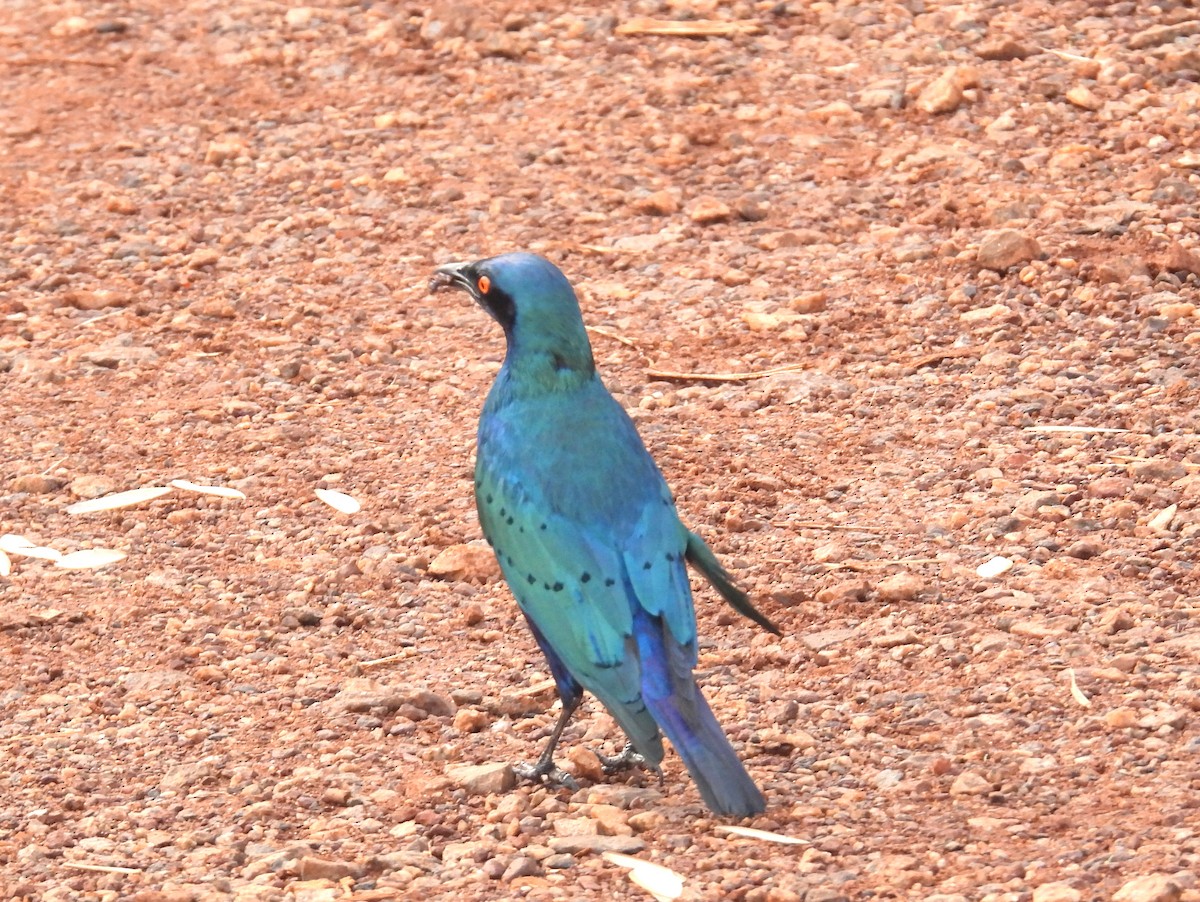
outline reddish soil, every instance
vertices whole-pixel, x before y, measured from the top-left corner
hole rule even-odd
[[[626,851],[683,875],[683,898],[786,902],[882,899],[1009,902],[1200,900],[1200,287],[1200,18],[1188,2],[683,2],[424,4],[8,0],[0,8],[0,386],[0,530],[63,553],[104,546],[127,556],[103,568],[74,570],[13,552],[0,597],[0,897],[32,900],[649,899],[601,850]],[[672,753],[662,786],[646,773],[599,779],[589,747],[613,752],[620,734],[593,702],[567,732],[562,761],[581,775],[579,792],[504,784],[503,763],[535,757],[557,714],[543,661],[479,540],[470,485],[475,419],[504,349],[500,331],[462,295],[426,291],[435,264],[519,249],[545,253],[577,284],[606,382],[633,414],[685,512],[786,635],[763,634],[697,585],[703,687],[770,804],[749,826],[803,840],[794,846],[721,832]],[[177,491],[126,509],[71,515],[76,501],[180,478],[239,489],[244,500]],[[722,21],[731,34],[703,37],[647,35],[638,18]],[[314,497],[317,487],[348,492],[363,509],[341,514]]]

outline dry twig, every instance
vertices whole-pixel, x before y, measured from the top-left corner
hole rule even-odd
[[[397,662],[404,660],[412,656],[412,652],[408,650],[380,658],[357,663],[357,668],[364,670]]]
[[[94,865],[71,862],[64,862],[64,866],[75,869],[80,870],[96,872],[120,874],[137,874],[142,873],[142,869],[129,867],[100,865]]]
[[[549,690],[554,689],[556,685],[554,679],[545,679],[526,687],[516,691],[511,694],[520,697],[531,697],[539,695]]]
[[[0,745],[7,745],[19,743],[26,744],[31,744],[42,740],[60,737],[78,736],[83,734],[83,730],[66,730],[38,734],[26,735],[23,734],[0,738]]]
[[[1131,430],[1115,427],[1060,425],[1048,424],[1050,425],[1038,425],[1023,427],[1028,432],[1047,433],[1051,434],[1058,433],[1099,434],[1113,434],[1126,433]]]
[[[590,326],[586,330],[590,333],[606,337],[633,349],[637,349],[638,345],[635,341],[619,334],[600,327]]]
[[[822,563],[830,571],[843,569],[860,572],[885,569],[894,566],[917,566],[941,563],[936,559],[922,558],[911,558],[909,559],[881,560],[862,561],[858,560],[847,560],[838,562]]]
[[[1042,47],[1042,51],[1052,54],[1067,62],[1095,63],[1098,61],[1093,58],[1072,53],[1054,48],[1050,48]]]
[[[723,21],[719,20],[665,20],[646,17],[636,17],[617,26],[616,33],[624,36],[645,35],[679,37],[727,37],[745,34],[759,34],[762,30],[761,24],[756,20]]]
[[[729,382],[749,381],[780,374],[799,371],[806,368],[807,364],[792,364],[758,372],[724,373],[689,373],[652,369],[647,369],[647,376],[667,381]]]
[[[630,252],[613,247],[605,245],[585,244],[576,245],[578,250],[603,255],[616,255],[621,253]]]
[[[837,524],[815,521],[804,521],[796,523],[773,523],[772,525],[780,527],[819,529],[837,531],[859,531],[871,533],[881,533],[886,531],[884,529],[858,524]]]
[[[72,64],[83,65],[101,68],[116,68],[121,64],[117,61],[73,57],[52,57],[27,56],[14,59],[3,60],[5,64],[12,66],[41,66],[54,67]]]
[[[926,355],[909,365],[907,369],[908,374],[912,374],[927,366],[938,364],[947,359],[979,355],[981,350],[975,347],[962,347],[960,348],[949,348]]]

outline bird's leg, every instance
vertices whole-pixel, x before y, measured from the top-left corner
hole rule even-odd
[[[629,768],[638,767],[650,771],[658,776],[661,786],[665,781],[661,767],[648,763],[644,756],[636,751],[631,742],[627,742],[622,751],[617,756],[609,756],[599,753],[597,755],[605,773],[610,775]]]
[[[569,702],[564,701],[562,712],[552,732],[546,747],[537,761],[531,764],[521,763],[513,765],[513,771],[519,778],[536,782],[545,782],[552,786],[562,786],[574,791],[580,787],[571,775],[561,769],[554,763],[553,756],[556,746],[571,717],[582,701],[582,693]]]

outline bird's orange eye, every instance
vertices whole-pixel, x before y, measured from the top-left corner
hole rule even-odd
[[[479,277],[477,283],[477,287],[481,295],[486,295],[489,291],[491,286],[491,282],[489,277],[485,275]]]

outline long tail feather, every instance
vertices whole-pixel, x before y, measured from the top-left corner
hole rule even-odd
[[[648,706],[663,731],[670,739],[696,784],[705,803],[715,814],[734,817],[746,817],[765,811],[765,799],[737,756],[712,712],[697,688],[691,704],[683,703],[678,696],[648,702]]]
[[[686,560],[702,574],[734,609],[763,628],[777,635],[782,635],[780,629],[768,618],[756,609],[750,601],[748,595],[734,584],[729,574],[703,540],[695,532],[689,532],[686,549]]]
[[[724,816],[745,817],[765,811],[765,799],[747,772],[704,698],[691,672],[692,663],[685,648],[670,640],[665,641],[662,621],[642,613],[635,616],[635,628],[642,666],[642,687],[645,704],[661,729],[672,742],[696,784],[706,805],[716,814]]]

